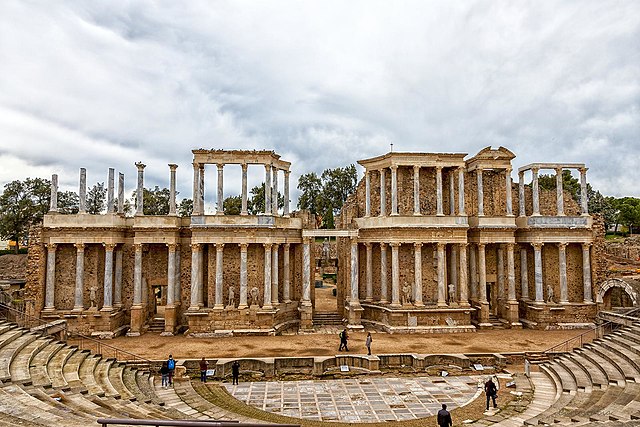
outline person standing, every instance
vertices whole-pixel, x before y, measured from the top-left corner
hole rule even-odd
[[[237,360],[232,363],[232,384],[238,385],[237,384],[239,383],[239,379],[240,365],[238,361]]]
[[[173,381],[173,376],[175,368],[175,361],[170,353],[168,361],[166,362],[169,370],[168,377],[168,385],[171,386]]]
[[[491,377],[489,377],[485,383],[484,388],[485,388],[486,398],[486,409],[488,412],[489,408],[490,401],[492,398],[493,402],[493,407],[497,409],[496,397],[497,399],[497,388]]]
[[[161,378],[161,385],[164,389],[168,386],[169,380],[169,370],[167,364],[166,360],[165,363],[164,361],[160,370]]]
[[[451,427],[452,425],[452,419],[449,411],[446,410],[447,406],[446,404],[442,404],[442,409],[438,411],[437,416],[437,422],[439,426],[440,427]]]
[[[346,328],[339,334],[340,342],[339,351],[346,350],[344,351],[349,351],[347,346],[348,338],[348,334]]]
[[[368,332],[365,343],[366,346],[368,351],[368,355],[371,355],[371,347],[372,339],[371,332]]]
[[[201,382],[206,383],[207,372],[208,368],[208,363],[203,356],[201,360],[199,363],[200,372],[201,376]]]

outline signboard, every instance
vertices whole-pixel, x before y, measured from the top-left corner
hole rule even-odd
[[[343,372],[349,372],[349,366],[347,365],[341,365],[340,367],[340,371]]]

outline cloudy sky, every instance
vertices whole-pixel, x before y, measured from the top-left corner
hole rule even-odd
[[[294,188],[298,174],[346,165],[388,151],[392,142],[395,151],[476,152],[486,146],[506,146],[516,154],[515,168],[530,162],[586,162],[589,182],[606,195],[640,195],[640,4],[636,1],[418,1],[414,2],[338,1],[162,1],[1,1],[0,10],[0,182],[58,173],[62,189],[77,189],[79,167],[87,167],[89,184],[106,180],[108,166],[126,173],[128,191],[134,187],[135,161],[147,163],[145,185],[168,186],[168,163],[177,162],[180,195],[191,197],[191,148],[273,149],[292,164]],[[240,166],[225,169],[225,195],[239,194]],[[215,199],[214,167],[208,168],[207,199]],[[250,168],[250,187],[262,181],[264,169]]]

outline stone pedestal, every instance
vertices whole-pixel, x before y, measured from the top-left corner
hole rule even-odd
[[[166,306],[164,314],[165,323],[165,327],[164,332],[161,333],[161,336],[173,336],[175,332],[177,324],[177,308],[174,306]]]
[[[130,310],[130,329],[126,336],[140,336],[144,317],[143,314],[143,310],[142,306],[132,306]]]
[[[348,328],[356,330],[361,329],[365,329],[361,324],[361,320],[362,314],[364,310],[359,302],[350,302],[348,306]]]
[[[304,301],[298,309],[300,313],[300,324],[299,328],[301,332],[313,332],[313,308],[310,303],[306,305]]]
[[[478,311],[478,327],[481,329],[490,329],[493,325],[489,321],[489,317],[490,311],[488,302],[479,302],[477,307]]]
[[[507,314],[507,318],[512,329],[522,329],[522,324],[519,320],[519,303],[515,301],[511,301],[507,303],[507,308],[508,312]]]

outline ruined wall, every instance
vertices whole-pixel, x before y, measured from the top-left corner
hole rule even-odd
[[[30,227],[29,234],[29,240],[26,273],[25,298],[27,302],[26,306],[27,314],[31,316],[39,317],[40,312],[44,306],[44,297],[46,266],[46,251],[42,242],[42,227],[38,225]]]
[[[28,255],[24,254],[8,254],[0,256],[0,280],[23,280],[26,278],[27,262]]]

